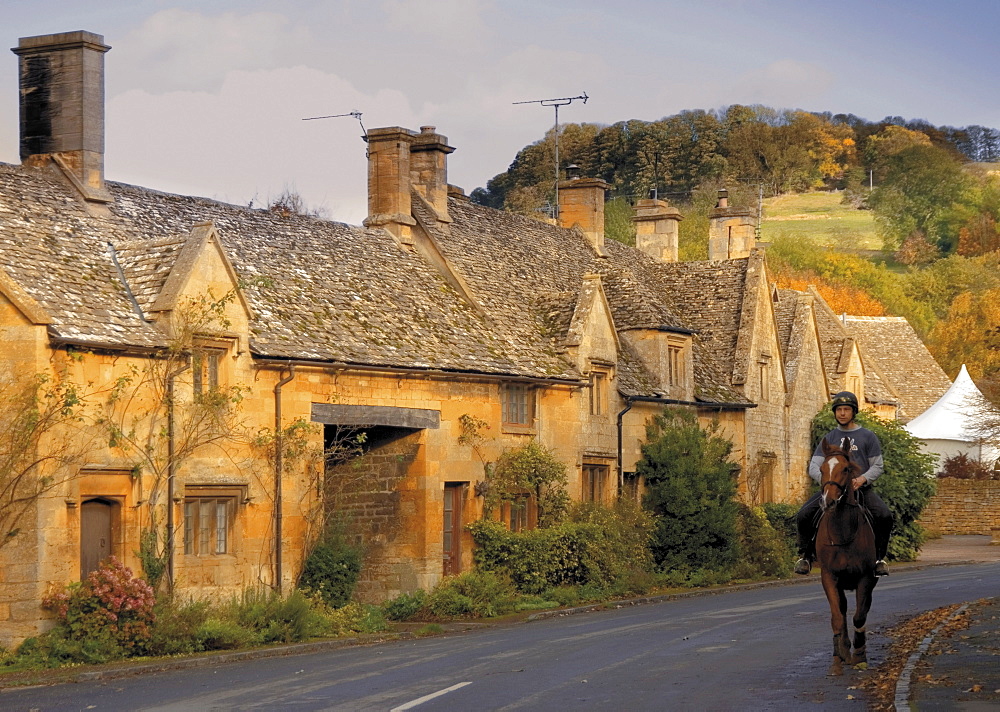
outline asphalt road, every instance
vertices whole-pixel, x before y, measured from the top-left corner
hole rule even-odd
[[[201,667],[114,680],[0,692],[1,710],[184,710],[516,710],[798,710],[822,704],[825,710],[864,710],[865,704],[855,686],[863,674],[847,667],[839,676],[831,665],[832,642],[828,608],[817,578],[789,585],[757,588],[570,616],[446,636],[324,652]],[[878,584],[869,621],[869,662],[874,665],[883,660],[888,643],[880,631],[917,612],[997,594],[1000,589],[1000,562],[899,571]]]

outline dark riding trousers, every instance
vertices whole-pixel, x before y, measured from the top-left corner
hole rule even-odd
[[[891,532],[894,524],[894,516],[872,486],[866,485],[857,490],[856,494],[860,495],[864,506],[871,515],[876,548],[877,559],[885,559]],[[814,558],[814,542],[818,521],[821,511],[821,492],[817,492],[802,507],[796,516],[799,554],[807,558]]]

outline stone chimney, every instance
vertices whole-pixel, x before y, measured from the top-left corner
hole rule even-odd
[[[668,205],[665,201],[654,199],[642,199],[635,204],[636,215],[632,218],[636,228],[636,248],[660,262],[676,262],[678,258],[678,243],[679,223],[683,218],[677,209]]]
[[[368,194],[369,214],[363,224],[367,227],[384,227],[404,245],[413,245],[412,228],[416,223],[412,216],[410,186],[411,182],[411,158],[410,149],[415,137],[414,133],[402,127],[375,128],[367,132],[368,152]]]
[[[749,209],[736,209],[728,206],[728,191],[724,189],[719,191],[718,204],[709,214],[709,260],[735,259],[748,257],[755,246],[756,241],[754,212]]]
[[[436,133],[435,126],[422,126],[419,134],[415,138],[410,148],[410,173],[412,186],[424,197],[434,210],[441,222],[451,222],[448,212],[448,202],[449,186],[447,180],[447,156],[456,150],[447,144],[447,137]]]
[[[412,229],[416,222],[412,214],[412,188],[425,199],[440,222],[451,222],[447,205],[449,190],[447,179],[447,156],[456,149],[447,144],[447,138],[437,133],[434,126],[423,126],[419,134],[401,127],[376,128],[368,131],[368,192],[369,214],[363,223],[367,227],[384,227],[404,245],[413,245]]]
[[[111,47],[103,44],[103,36],[84,31],[21,38],[12,51],[19,56],[20,100],[20,156],[23,164],[42,165],[51,158],[88,202],[106,203],[112,200],[104,185],[104,55]]]
[[[579,227],[587,239],[599,256],[605,256],[604,245],[604,215],[605,191],[611,187],[605,181],[596,178],[581,178],[559,182],[559,209],[558,224],[565,228]]]

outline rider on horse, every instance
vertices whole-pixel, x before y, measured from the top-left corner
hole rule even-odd
[[[880,441],[873,432],[857,424],[854,420],[859,408],[856,396],[852,392],[844,391],[834,395],[831,406],[838,425],[823,438],[831,445],[843,449],[862,474],[852,481],[853,488],[861,491],[866,508],[871,516],[876,548],[875,576],[886,576],[889,572],[884,561],[894,520],[893,515],[871,485],[883,472],[883,460]],[[821,509],[821,493],[817,493],[805,503],[796,516],[800,559],[796,563],[794,572],[798,574],[808,574],[811,568],[811,562],[815,557],[814,543],[817,522]],[[821,483],[820,465],[824,462],[821,440],[810,461],[809,474],[817,483]]]

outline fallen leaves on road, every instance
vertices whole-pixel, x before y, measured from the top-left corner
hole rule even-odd
[[[910,656],[919,646],[925,637],[958,609],[960,605],[953,605],[919,614],[886,631],[885,635],[893,640],[885,660],[875,668],[870,668],[869,673],[859,686],[867,695],[869,702],[869,710],[876,712],[890,712],[895,710],[895,691],[900,675]],[[960,616],[949,622],[940,632],[960,630],[968,625],[967,616]]]

